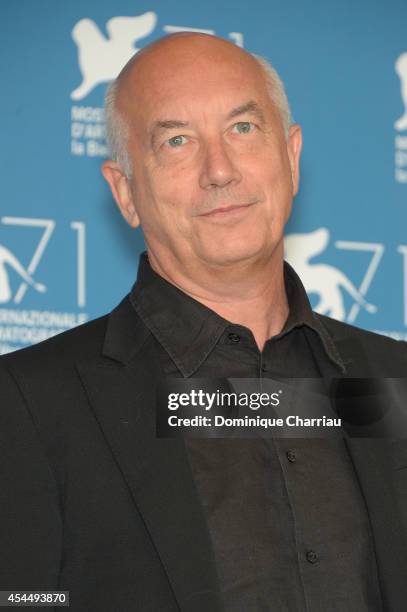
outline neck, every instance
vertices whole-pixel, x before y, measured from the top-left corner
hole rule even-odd
[[[240,265],[238,268],[215,268],[200,270],[200,274],[191,275],[184,271],[180,272],[176,266],[172,267],[162,265],[162,260],[155,257],[153,253],[148,251],[149,261],[154,271],[194,299],[201,303],[232,323],[243,325],[251,330],[260,351],[269,338],[280,333],[288,316],[289,309],[285,289],[282,252],[262,263]]]

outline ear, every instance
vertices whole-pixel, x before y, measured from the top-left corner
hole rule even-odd
[[[287,142],[287,150],[291,168],[292,181],[293,187],[293,195],[297,194],[299,186],[299,168],[302,145],[302,133],[301,128],[298,124],[294,124],[290,127]]]
[[[111,160],[107,160],[101,165],[102,174],[109,185],[113,196],[119,208],[122,215],[130,226],[134,228],[140,226],[140,221],[134,203],[133,197],[128,178],[124,173],[117,162]]]

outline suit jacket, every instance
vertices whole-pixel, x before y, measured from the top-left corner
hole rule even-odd
[[[154,385],[156,368],[150,335],[127,298],[110,314],[37,345],[0,358],[0,499],[0,589],[70,590],[71,612],[107,612],[150,611],[215,612],[221,610],[219,589],[210,538],[182,439],[155,439]],[[407,440],[350,439],[347,443],[370,517],[381,590],[387,611],[405,610],[407,605]],[[317,315],[345,364],[347,376],[405,377],[407,369],[407,345]]]

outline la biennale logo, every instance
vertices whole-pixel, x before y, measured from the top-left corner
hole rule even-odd
[[[398,131],[402,131],[407,130],[407,52],[401,54],[398,58],[395,63],[395,70],[399,77],[400,81],[400,91],[402,100],[404,107],[404,111],[402,115],[395,123],[395,127]]]
[[[402,52],[397,58],[394,65],[395,71],[399,78],[400,91],[401,101],[404,108],[401,114],[394,123],[394,129],[396,130],[394,142],[395,146],[394,154],[395,168],[395,180],[399,183],[407,184],[407,52]]]
[[[68,311],[55,310],[52,305],[59,290],[54,281],[49,281],[47,287],[41,280],[45,277],[50,278],[50,258],[46,255],[57,225],[55,220],[51,219],[1,216],[0,224],[0,355],[13,351],[25,346],[39,342],[82,323],[88,319],[88,315],[83,309],[86,304],[86,227],[82,221],[72,221],[67,228],[57,226],[66,236],[66,229],[71,230],[69,234],[73,239],[73,244],[69,241],[69,253],[73,255],[71,260],[64,259],[64,266],[71,265],[75,271],[71,302],[72,310]],[[38,304],[38,309],[33,308],[32,296],[37,292],[41,294],[41,299],[34,302]],[[30,248],[19,251],[28,232]],[[62,277],[58,269],[58,283]],[[17,246],[10,247],[10,242]],[[56,240],[57,245],[62,242]]]
[[[360,251],[371,251],[373,255],[360,287],[358,287],[347,277],[343,271],[329,264],[323,263],[313,263],[312,259],[326,250],[330,239],[330,231],[326,228],[320,228],[312,232],[306,233],[294,233],[287,236],[285,240],[285,258],[293,267],[301,278],[308,293],[317,294],[319,300],[315,309],[318,313],[326,315],[342,321],[353,322],[361,308],[372,314],[377,311],[376,306],[367,302],[365,296],[375,274],[384,249],[383,245],[357,242],[337,241],[334,246],[341,249]],[[351,297],[354,303],[348,314],[346,311],[344,298],[346,294]]]
[[[45,292],[46,288],[44,284],[36,282],[32,276],[24,267],[14,254],[7,248],[0,244],[0,305],[9,302],[13,297],[10,283],[9,272],[14,271],[21,279],[23,283],[30,286],[39,292]],[[19,290],[15,297],[15,302],[19,292]]]
[[[151,34],[155,27],[157,19],[155,12],[150,11],[141,15],[132,17],[119,16],[111,18],[106,24],[107,37],[101,32],[93,20],[86,18],[77,22],[72,31],[72,37],[78,48],[78,62],[82,77],[82,83],[71,92],[71,99],[76,100],[81,100],[91,92],[97,85],[114,79],[133,54],[138,51],[137,42],[141,39]]]

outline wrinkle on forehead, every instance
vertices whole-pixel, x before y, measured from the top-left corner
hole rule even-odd
[[[137,102],[137,96],[141,94],[154,96],[159,90],[164,79],[168,79],[176,73],[183,71],[197,74],[199,67],[206,68],[212,66],[215,71],[223,67],[232,70],[239,66],[261,74],[261,70],[254,58],[246,51],[229,41],[207,34],[181,32],[164,37],[152,43],[135,54],[122,70],[118,78],[117,109],[125,112]]]

